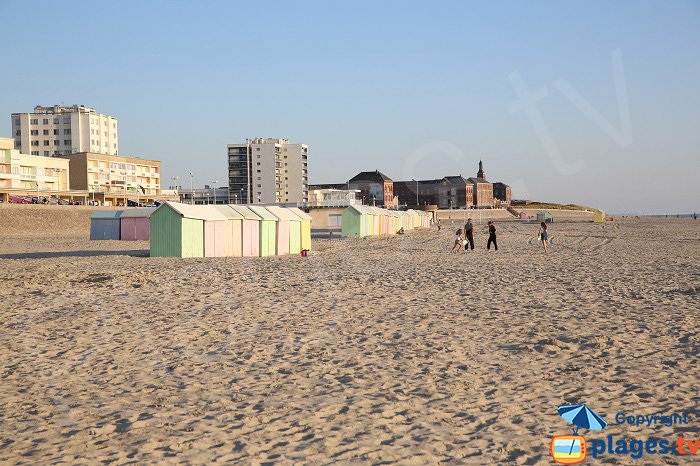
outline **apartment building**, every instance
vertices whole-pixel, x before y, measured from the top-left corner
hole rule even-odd
[[[100,201],[107,205],[115,205],[126,204],[126,200],[138,200],[142,202],[151,202],[161,198],[161,162],[133,157],[126,157],[85,152],[61,156],[70,162],[70,188],[74,190],[86,190],[91,197]]]
[[[243,144],[228,144],[229,192],[229,203],[296,203],[304,206],[308,201],[308,146],[304,144],[292,144],[286,139],[258,138],[247,140]]]
[[[93,109],[82,105],[65,106],[61,105],[55,105],[50,107],[36,106],[32,113],[12,113],[12,132],[14,139],[14,148],[22,153],[41,156],[56,156],[82,152],[86,152],[118,155],[118,132],[117,119],[111,116],[98,113]]]
[[[45,196],[59,197],[68,194],[69,186],[69,164],[67,160],[22,154],[14,148],[14,140],[10,138],[0,138],[0,199],[4,201],[9,200],[9,196],[13,194],[17,195],[34,196],[38,193]]]

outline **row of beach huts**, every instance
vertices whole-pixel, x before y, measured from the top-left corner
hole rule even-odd
[[[406,231],[418,228],[426,228],[430,227],[432,215],[424,212],[414,210],[400,211],[388,210],[372,206],[360,205],[347,207],[343,212],[342,217],[341,231],[343,236],[357,237],[374,236],[390,234],[395,234],[402,229]]]
[[[140,208],[121,211],[96,211],[91,218],[90,240],[150,240],[150,256],[155,257],[250,257],[298,254],[303,250],[311,250],[311,217],[299,209],[275,206],[231,205],[192,205],[175,202],[167,202],[156,208]]]
[[[157,208],[140,208],[112,211],[95,211],[91,217],[90,240],[150,240],[150,256],[155,257],[251,257],[296,254],[311,250],[311,217],[298,208],[275,206],[243,205],[192,205],[175,202],[166,202]],[[342,236],[363,237],[385,235],[430,226],[430,215],[417,211],[394,211],[368,206],[352,206],[344,210],[342,217]]]

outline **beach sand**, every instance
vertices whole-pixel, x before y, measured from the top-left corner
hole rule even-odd
[[[700,305],[700,221],[668,219],[616,221],[605,226],[589,223],[553,223],[550,228],[551,250],[545,257],[536,239],[537,225],[510,221],[497,222],[500,251],[487,253],[485,225],[476,226],[477,251],[450,255],[454,230],[410,232],[403,236],[315,241],[310,257],[194,259],[148,258],[148,242],[88,241],[87,210],[68,215],[58,207],[35,211],[36,223],[20,228],[9,222],[16,209],[0,209],[0,298],[0,464],[129,464],[162,463],[327,464],[553,464],[548,452],[551,436],[570,433],[570,426],[556,414],[560,403],[586,403],[612,424],[603,432],[581,432],[590,439],[612,434],[627,438],[672,438],[681,432],[700,439],[698,372]],[[693,423],[671,427],[629,427],[615,425],[615,413],[650,414],[688,411]],[[661,464],[661,457],[634,462],[629,456],[608,456],[605,464]],[[662,464],[691,464],[689,459],[666,455]]]

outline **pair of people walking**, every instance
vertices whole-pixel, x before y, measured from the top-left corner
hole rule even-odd
[[[455,242],[451,252],[458,252],[463,245],[465,251],[470,249],[474,251],[474,227],[471,218],[469,218],[463,229],[458,229],[455,234]],[[496,228],[492,221],[488,221],[489,237],[487,243],[487,250],[491,250],[491,245],[493,244],[495,250],[498,250],[496,231]]]

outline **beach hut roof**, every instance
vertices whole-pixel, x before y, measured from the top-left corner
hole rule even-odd
[[[266,209],[278,218],[282,220],[289,221],[297,221],[298,223],[302,219],[296,215],[288,209],[276,206],[270,206],[266,208]]]
[[[212,205],[211,207],[215,209],[224,216],[228,219],[233,219],[238,220],[243,219],[243,216],[239,213],[231,208],[230,206],[226,205]]]
[[[227,218],[212,206],[183,204],[184,203],[167,201],[155,210],[163,208],[166,205],[170,207],[177,212],[183,217],[201,220],[226,220]]]
[[[121,218],[150,218],[151,214],[156,210],[153,208],[146,207],[144,208],[132,208],[121,212]]]
[[[96,211],[92,213],[91,218],[96,219],[116,219],[120,218],[123,212],[122,210],[115,210],[113,211]]]
[[[266,208],[262,206],[249,206],[250,211],[251,210],[261,218],[264,220],[273,220],[275,221],[279,219],[274,215]]]
[[[229,207],[240,214],[244,219],[261,221],[261,217],[258,215],[248,207],[243,205],[229,205]]]
[[[353,209],[357,211],[358,213],[363,214],[376,215],[374,211],[368,206],[362,205],[353,205],[348,207],[349,209]]]
[[[312,220],[312,217],[305,212],[298,208],[294,207],[288,209],[290,210],[290,211],[298,216],[303,220]]]

